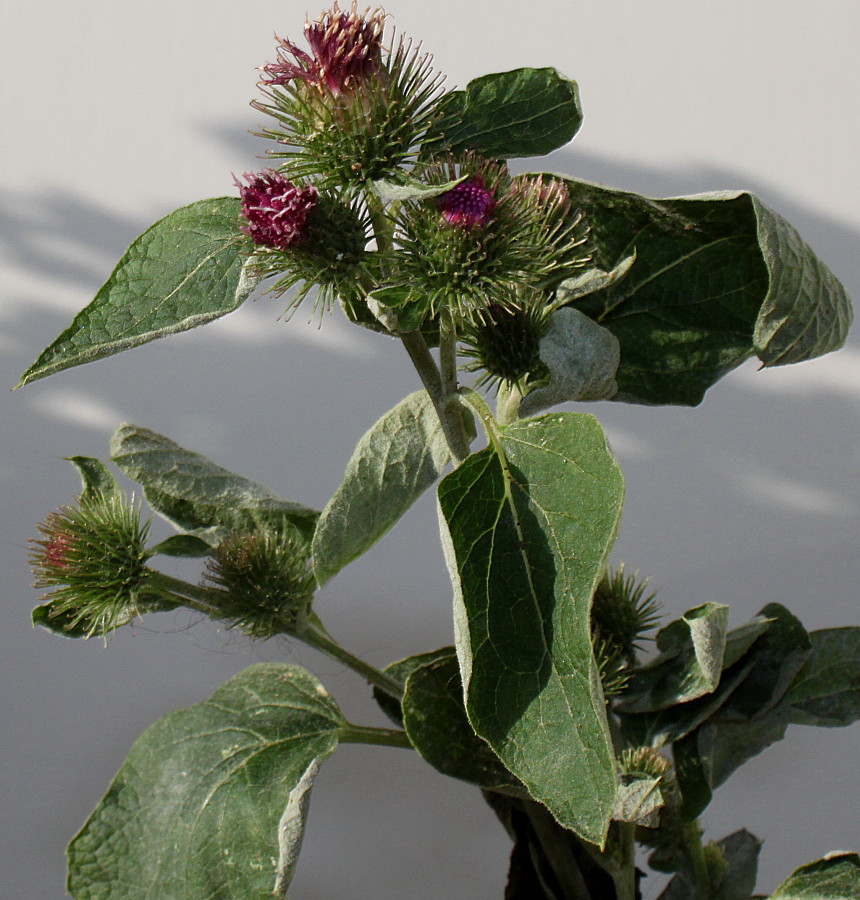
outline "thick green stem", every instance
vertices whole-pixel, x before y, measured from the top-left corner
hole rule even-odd
[[[401,339],[435,408],[454,463],[458,465],[470,454],[460,411],[450,406],[447,401],[452,394],[446,394],[445,381],[421,333],[416,331],[401,335]],[[456,392],[456,376],[453,383]]]
[[[322,628],[310,622],[299,623],[294,633],[295,636],[310,646],[332,657],[362,676],[369,682],[387,694],[398,700],[402,699],[404,692],[404,687],[401,682],[357,657],[344,648],[331,638]]]
[[[692,883],[693,895],[699,900],[707,900],[711,895],[711,881],[707,863],[701,841],[702,831],[696,819],[684,824],[683,833],[684,849],[689,865],[688,876]]]
[[[147,569],[149,587],[189,608],[193,609],[215,619],[222,618],[222,614],[215,605],[211,603],[211,592],[204,586],[192,584],[183,580],[175,578],[153,569]]]
[[[620,845],[620,856],[618,870],[612,874],[618,900],[636,900],[635,840],[635,825],[628,823],[617,823],[617,829]]]
[[[349,724],[338,731],[338,738],[341,743],[361,743],[373,745],[396,747],[406,749],[414,749],[405,731],[399,730]]]

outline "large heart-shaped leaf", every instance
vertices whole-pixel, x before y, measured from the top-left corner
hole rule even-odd
[[[471,456],[439,484],[438,495],[445,553],[455,592],[455,632],[470,721],[476,732],[489,743],[508,769],[524,783],[533,797],[546,805],[559,822],[593,843],[603,844],[613,807],[616,787],[614,760],[598,672],[593,656],[589,622],[592,597],[616,534],[623,498],[623,480],[598,422],[589,415],[564,413],[520,421],[495,431],[489,448]]]
[[[220,317],[238,308],[250,294],[259,279],[247,265],[253,247],[239,230],[239,199],[226,197],[200,201],[181,208],[158,221],[131,244],[104,285],[89,304],[23,375],[17,387],[62,370],[102,358],[173,333],[187,330]]]
[[[344,479],[322,512],[313,539],[313,564],[318,583],[322,585],[347,564],[362,554],[386,533],[424,491],[436,481],[450,456],[437,414],[426,390],[409,395],[381,418],[360,440],[347,466]]]
[[[486,157],[505,158],[539,156],[547,154],[569,142],[580,128],[582,118],[577,85],[553,68],[522,68],[506,72],[486,75],[469,82],[464,90],[450,92],[441,100],[439,118],[434,129],[435,135],[424,147],[431,152],[473,150]]]
[[[852,316],[850,303],[840,283],[787,222],[747,192],[724,192],[669,199],[656,199],[566,178],[574,203],[588,218],[596,267],[607,271],[636,252],[636,258],[624,278],[573,301],[574,305],[614,334],[622,346],[616,400],[647,403],[697,405],[710,385],[755,353],[766,366],[796,362],[822,355],[843,345]]]
[[[138,426],[122,423],[113,435],[110,447],[113,461],[130,478],[140,484],[151,507],[177,528],[215,543],[226,530],[252,528],[256,525],[280,525],[288,523],[310,538],[318,512],[293,502],[282,500],[257,483],[222,468],[200,454],[185,449],[164,436]]]
[[[217,690],[210,700],[169,714],[147,729],[135,744],[108,791],[69,848],[69,891],[76,900],[123,900],[142,894],[164,900],[200,898],[211,900],[268,900],[273,896],[285,897],[298,852],[311,781],[317,767],[337,746],[339,730],[348,727],[337,706],[314,676],[299,667],[270,663],[248,667]]]

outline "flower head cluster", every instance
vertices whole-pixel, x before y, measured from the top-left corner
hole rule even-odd
[[[97,492],[74,507],[65,507],[51,514],[37,528],[42,538],[31,538],[30,561],[37,588],[50,588],[42,599],[48,602],[48,616],[59,621],[67,632],[89,636],[95,633],[105,634],[133,619],[138,614],[148,586],[146,539],[148,535],[148,523],[141,524],[139,509],[117,494],[106,496]]]
[[[305,243],[307,239],[309,218],[317,205],[317,190],[314,186],[299,187],[293,184],[282,175],[272,170],[268,170],[261,173],[244,175],[247,184],[243,185],[238,179],[234,179],[240,191],[241,211],[248,224],[240,227],[257,245],[282,250]]]
[[[269,155],[287,160],[291,178],[312,178],[320,187],[354,187],[391,176],[415,153],[435,120],[436,104],[441,95],[441,78],[432,72],[429,58],[402,38],[383,47],[384,14],[380,9],[359,14],[355,2],[349,12],[343,12],[336,4],[316,21],[305,25],[305,33],[311,53],[305,52],[289,41],[279,40],[278,60],[263,66],[260,85],[264,98],[251,105],[274,119],[276,124],[262,133],[279,144]]]
[[[313,87],[327,90],[332,96],[339,96],[361,81],[375,74],[381,66],[382,36],[385,14],[380,10],[366,11],[363,17],[357,13],[357,3],[353,2],[350,12],[342,12],[337,3],[316,22],[306,21],[304,33],[313,55],[306,53],[288,40],[279,39],[278,61],[262,66],[263,83],[272,86],[284,85],[294,80],[300,80]]]
[[[222,541],[207,562],[205,581],[211,589],[209,598],[226,620],[252,637],[265,638],[293,631],[298,620],[309,611],[316,583],[311,569],[307,545],[288,530],[273,530],[261,527],[253,530],[233,532]]]
[[[503,318],[501,311],[524,309],[523,304],[544,307],[547,290],[574,268],[585,265],[591,256],[585,248],[589,232],[581,215],[572,211],[567,187],[560,181],[539,176],[510,176],[504,164],[467,153],[437,160],[421,169],[422,181],[444,188],[433,199],[419,199],[404,204],[398,215],[396,238],[402,248],[400,280],[428,298],[428,310],[432,314],[449,307],[466,326]]]

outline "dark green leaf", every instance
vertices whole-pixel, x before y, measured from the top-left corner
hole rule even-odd
[[[686,612],[683,617],[662,629],[657,636],[657,646],[663,653],[651,663],[638,670],[631,679],[622,702],[617,705],[620,711],[629,713],[654,711],[690,701],[714,691],[719,683],[723,666],[728,618],[728,607],[717,603],[708,603]]]
[[[281,526],[288,523],[310,538],[318,513],[302,505],[277,498],[259,484],[220,467],[198,453],[186,450],[162,435],[133,425],[119,425],[111,440],[112,459],[128,477],[140,484],[151,507],[179,530],[188,532],[215,543],[226,530],[248,529],[261,525]]]
[[[852,307],[841,284],[788,222],[767,207],[756,197],[749,195],[756,218],[758,240],[768,272],[770,285],[755,325],[754,342],[756,355],[767,366],[789,364],[820,356],[842,346],[852,323]]]
[[[334,751],[344,721],[336,705],[313,676],[299,667],[264,663],[244,670],[216,691],[211,699],[165,716],[148,729],[135,744],[106,795],[69,847],[69,891],[76,900],[125,900],[140,890],[160,900],[186,900],[191,897],[212,900],[269,900],[275,891],[283,898],[301,838],[301,824],[314,767]]]
[[[660,201],[567,178],[574,204],[582,209],[590,224],[596,267],[608,272],[636,251],[636,259],[624,278],[572,302],[615,335],[622,346],[616,400],[646,403],[696,405],[714,382],[755,353],[769,366],[812,358],[838,348],[844,341],[851,318],[850,304],[841,285],[787,224],[748,193],[716,193]]]
[[[604,841],[615,798],[614,761],[598,673],[592,652],[589,622],[591,600],[616,534],[623,496],[623,480],[598,422],[589,415],[562,413],[521,421],[502,429],[487,449],[473,455],[441,482],[438,493],[445,552],[455,591],[455,630],[469,717],[476,732],[489,743],[508,769],[526,785],[531,795],[546,806],[559,822],[595,844]]]
[[[417,669],[437,659],[446,657],[452,648],[446,647],[440,649],[411,656],[394,662],[385,667],[385,672],[405,685],[410,674]],[[386,715],[399,727],[403,727],[403,720],[401,703],[388,694],[374,687],[373,692],[374,699]]]
[[[190,534],[172,535],[149,550],[153,555],[158,554],[174,557],[183,557],[198,558],[210,555],[213,548],[207,541]]]
[[[771,894],[770,900],[860,900],[860,857],[857,853],[837,852],[826,856],[822,859],[800,867]]]
[[[22,377],[17,387],[62,370],[102,358],[164,336],[204,324],[237,309],[252,291],[258,279],[247,267],[251,246],[239,230],[239,200],[233,197],[200,201],[181,208],[158,221],[132,243],[92,302],[77,315],[69,327],[46,349]]]
[[[787,710],[792,723],[832,727],[848,726],[860,717],[860,627],[845,627],[810,632],[811,653],[792,683],[782,701]]]
[[[440,103],[440,116],[435,131],[437,136],[424,146],[432,152],[473,150],[486,157],[504,159],[545,155],[568,143],[578,131],[582,121],[577,85],[552,68],[520,68],[512,71],[487,75],[469,82],[465,90],[448,93]]]
[[[318,584],[322,585],[350,562],[365,552],[390,529],[422,493],[434,483],[449,460],[448,447],[433,405],[426,391],[418,391],[408,396],[387,413],[361,438],[346,468],[344,479],[320,515],[313,540],[313,562]]]
[[[673,745],[673,756],[677,783],[682,795],[682,804],[681,811],[684,818],[690,821],[698,817],[710,802],[712,795],[712,780],[700,753],[698,743],[699,731],[697,730],[676,741]]]
[[[116,495],[120,492],[118,485],[112,473],[104,463],[95,458],[80,456],[66,458],[75,466],[81,478],[82,486],[81,500],[90,500],[97,496],[108,498]]]
[[[712,894],[713,900],[750,900],[756,884],[759,855],[762,841],[743,828],[716,843],[727,865],[727,870],[714,886]]]
[[[486,742],[477,736],[468,720],[464,706],[462,685],[456,653],[451,647],[445,655],[440,655],[413,670],[408,676],[402,706],[405,729],[413,745],[423,758],[443,774],[489,789],[526,794],[521,785],[505,768]]]
[[[741,687],[734,693],[730,702],[732,716],[752,718],[761,717],[778,704],[811,652],[810,640],[801,622],[780,604],[772,603],[765,606],[759,615],[772,620],[768,630],[754,645],[755,666]]]

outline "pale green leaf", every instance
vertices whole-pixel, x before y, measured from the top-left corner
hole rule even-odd
[[[98,496],[108,498],[118,495],[119,489],[117,482],[110,470],[102,461],[91,457],[75,456],[67,458],[76,468],[81,478],[82,490],[80,497],[82,501],[91,500]]]
[[[657,634],[657,646],[663,652],[654,661],[638,670],[631,680],[618,709],[629,713],[654,711],[690,701],[714,691],[719,683],[723,666],[728,618],[728,606],[710,602],[686,612],[682,618],[673,622]]]
[[[471,726],[488,742],[506,766],[561,823],[592,843],[603,844],[615,798],[615,767],[599,676],[592,652],[589,622],[591,600],[616,534],[623,496],[623,480],[598,422],[589,415],[565,413],[524,420],[502,429],[489,447],[473,455],[441,482],[438,492],[444,549],[455,592],[455,633]]]
[[[659,822],[659,810],[665,804],[660,787],[661,778],[630,774],[621,776],[611,819],[647,827],[656,827]]]
[[[292,526],[309,537],[318,513],[297,503],[282,500],[257,483],[222,468],[200,454],[185,449],[166,437],[138,426],[121,424],[111,439],[111,458],[127,476],[140,484],[151,507],[178,529],[214,543],[229,530],[251,529],[256,526]]]
[[[426,391],[418,391],[408,396],[376,422],[360,440],[346,468],[344,479],[320,515],[313,540],[313,562],[318,584],[324,584],[347,564],[365,552],[390,529],[424,491],[434,483],[449,459],[448,447],[433,405]]]
[[[556,310],[552,315],[549,328],[539,342],[539,356],[550,372],[549,384],[535,388],[526,395],[520,406],[520,414],[526,418],[548,407],[567,401],[593,401],[611,398],[617,391],[616,373],[620,357],[619,343],[613,334],[576,309],[567,307]]]
[[[201,201],[180,208],[158,221],[132,243],[91,303],[76,316],[70,326],[46,349],[20,379],[19,386],[70,367],[87,363],[171,334],[204,324],[237,309],[251,293],[258,279],[248,265],[252,246],[239,230],[239,199],[227,197]]]
[[[161,900],[237,900],[268,900],[292,873],[313,766],[334,752],[340,729],[346,725],[336,705],[313,675],[298,667],[271,663],[249,667],[218,689],[209,700],[168,715],[149,727],[135,744],[107,793],[69,847],[69,892],[77,900],[128,900],[141,892]]]

